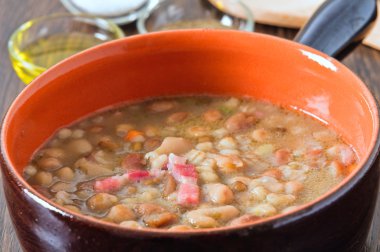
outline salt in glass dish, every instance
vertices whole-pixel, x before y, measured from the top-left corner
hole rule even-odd
[[[70,12],[74,14],[88,14],[107,19],[117,24],[121,25],[128,24],[137,20],[148,4],[149,0],[112,0],[108,1],[102,0],[60,0],[64,7]]]

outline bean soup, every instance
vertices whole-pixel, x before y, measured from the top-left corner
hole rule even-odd
[[[300,113],[249,98],[195,96],[155,99],[131,104],[94,115],[66,128],[60,129],[42,148],[37,151],[24,171],[24,176],[36,190],[59,205],[76,212],[129,228],[157,228],[182,231],[203,228],[212,228],[250,223],[293,210],[319,197],[336,185],[355,168],[357,161],[354,151],[337,134],[315,119]]]

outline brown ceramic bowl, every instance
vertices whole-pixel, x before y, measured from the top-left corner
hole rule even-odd
[[[1,150],[4,190],[10,214],[24,251],[139,251],[143,250],[166,251],[178,250],[189,251],[238,251],[260,250],[265,251],[307,251],[350,250],[357,251],[364,243],[373,214],[378,187],[379,171],[376,158],[379,147],[379,119],[375,100],[366,87],[355,75],[339,62],[311,48],[292,42],[268,36],[241,32],[192,30],[188,31],[175,31],[136,36],[104,44],[74,56],[47,71],[33,82],[17,97],[5,117],[1,133]],[[359,166],[338,186],[318,199],[289,214],[276,216],[257,223],[234,227],[177,232],[148,229],[132,230],[84,216],[65,209],[49,200],[32,188],[22,177],[22,171],[36,149],[58,129],[100,109],[127,101],[144,99],[150,97],[190,94],[246,95],[265,100],[290,108],[296,108],[314,116],[327,123],[341,134],[355,149],[359,158]],[[232,43],[226,43],[226,36]]]
[[[28,86],[17,98],[11,106],[4,120],[0,136],[1,146],[1,162],[5,194],[11,218],[24,251],[235,251],[358,251],[363,248],[373,215],[379,183],[379,173],[377,155],[379,148],[379,115],[375,100],[366,87],[354,74],[336,60],[314,49],[292,42],[268,36],[231,31],[190,30],[157,33],[127,38],[93,48],[68,59],[47,71]],[[347,142],[353,146],[359,158],[359,165],[338,185],[326,194],[290,213],[279,215],[257,222],[240,226],[195,230],[184,232],[148,229],[138,230],[129,229],[84,216],[65,209],[49,200],[32,188],[22,177],[22,171],[34,152],[59,128],[101,109],[130,101],[153,97],[187,95],[203,94],[249,96],[293,109],[297,109],[326,123],[340,133]],[[376,0],[333,0],[326,3],[297,39],[336,56],[342,55],[350,45],[347,41],[357,42],[362,39],[368,24],[375,18]],[[344,21],[343,26],[332,16]]]

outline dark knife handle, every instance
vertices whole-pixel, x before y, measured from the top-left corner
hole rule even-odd
[[[377,0],[328,0],[319,8],[309,21],[300,31],[294,40],[297,42],[307,45],[338,59],[342,59],[356,47],[361,42],[372,27],[377,16]]]

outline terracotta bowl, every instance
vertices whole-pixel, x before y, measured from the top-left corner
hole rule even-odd
[[[165,251],[179,250],[184,251],[256,251],[340,251],[347,250],[358,251],[364,244],[373,215],[378,188],[379,172],[376,159],[379,147],[379,120],[376,102],[364,84],[349,70],[339,62],[311,48],[292,42],[269,36],[231,31],[192,30],[164,32],[126,38],[99,46],[74,56],[45,72],[21,93],[11,106],[4,120],[1,135],[2,168],[5,194],[13,223],[24,251],[140,251],[144,250]],[[292,213],[278,216],[250,225],[183,232],[173,232],[154,230],[131,230],[83,216],[64,209],[50,201],[28,185],[22,177],[22,171],[36,149],[59,128],[103,108],[128,101],[160,96],[184,95],[204,94],[250,96],[304,112],[319,119],[338,131],[355,149],[360,160],[358,168],[338,186],[323,196]]]

